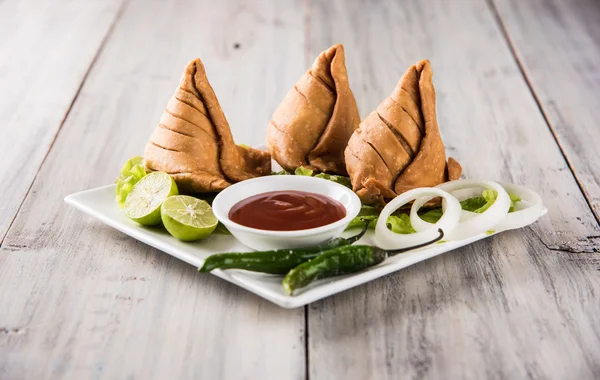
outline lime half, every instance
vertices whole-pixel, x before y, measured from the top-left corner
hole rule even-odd
[[[176,183],[167,173],[161,172],[152,172],[139,180],[133,187],[125,200],[124,209],[126,215],[133,220],[143,225],[151,226],[160,224],[161,220],[161,213],[160,209],[162,204],[169,196],[178,194],[178,189]]]
[[[161,215],[164,226],[171,235],[178,239],[185,241],[192,241],[201,239],[210,235],[217,227],[218,221],[207,202],[190,196],[179,195],[169,197],[162,205],[161,210]]]

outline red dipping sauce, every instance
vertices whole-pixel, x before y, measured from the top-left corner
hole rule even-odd
[[[235,204],[229,211],[229,219],[241,225],[262,230],[285,231],[304,230],[323,226],[343,219],[346,215],[345,207],[338,201],[324,195],[309,192],[290,190],[275,191],[258,194],[245,199]]]

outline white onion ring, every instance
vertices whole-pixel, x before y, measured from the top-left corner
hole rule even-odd
[[[434,227],[434,224],[426,221],[421,218],[417,213],[421,207],[432,199],[441,196],[436,194],[437,195],[430,195],[421,197],[416,199],[411,207],[410,214],[410,219],[411,225],[416,232],[422,232]],[[444,210],[446,210],[447,198],[443,198],[442,203]]]
[[[482,192],[485,188],[477,187],[472,188],[467,188],[454,191],[450,192],[451,195],[458,199],[459,202],[472,198],[477,197],[482,197]],[[469,211],[463,210],[461,211],[460,222],[469,220],[480,214]]]
[[[470,188],[482,188],[495,190],[497,193],[497,198],[489,208],[481,214],[471,213],[461,210],[461,220],[447,238],[449,240],[461,240],[492,230],[504,220],[508,214],[510,206],[510,197],[504,188],[496,182],[483,180],[457,180],[444,183],[435,187],[460,196],[469,196],[474,194],[463,190]]]
[[[442,229],[445,235],[451,233],[459,221],[461,207],[458,200],[445,191],[434,188],[417,188],[406,192],[395,198],[385,206],[379,216],[375,231],[375,239],[379,247],[383,249],[399,249],[421,244],[434,239],[439,236],[438,229]],[[442,197],[445,201],[444,203],[446,207],[445,212],[438,222],[434,224],[428,223],[426,229],[418,231],[413,224],[413,227],[417,232],[410,234],[398,234],[393,232],[388,229],[386,223],[389,216],[395,211],[412,200],[418,199],[423,197]]]
[[[497,232],[508,230],[521,228],[533,223],[540,217],[545,214],[542,200],[538,193],[523,186],[497,181],[508,193],[513,194],[521,198],[522,202],[515,204],[515,211],[508,213],[507,216],[496,225],[494,229]],[[455,190],[450,193],[460,201],[481,195],[480,189],[474,188]],[[463,210],[461,214],[461,221],[467,220],[479,214]]]
[[[482,193],[485,188],[479,187],[475,187],[471,188],[460,189],[455,191],[449,192],[461,202],[468,199],[482,196]],[[460,222],[467,221],[480,214],[466,210],[462,210],[461,213]]]
[[[486,189],[482,187],[473,187],[471,188],[464,188],[457,190],[451,192],[451,196],[452,195],[460,201],[464,201],[464,200],[476,197],[481,197],[482,195],[482,191]]]
[[[496,232],[520,228],[528,225],[534,222],[544,214],[543,202],[539,194],[534,191],[522,186],[503,182],[497,182],[508,192],[517,196],[529,204],[526,208],[521,208],[524,202],[520,202],[515,205],[515,210],[507,215],[495,228]]]

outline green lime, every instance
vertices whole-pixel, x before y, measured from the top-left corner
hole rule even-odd
[[[126,215],[134,221],[143,225],[151,226],[160,224],[161,220],[161,205],[169,196],[178,194],[178,189],[176,183],[167,173],[161,172],[152,172],[140,179],[133,187],[125,200],[124,209]]]
[[[180,195],[168,197],[161,207],[161,215],[164,226],[171,235],[176,238],[185,241],[192,241],[201,239],[210,235],[217,227],[218,221],[207,202],[190,196]]]

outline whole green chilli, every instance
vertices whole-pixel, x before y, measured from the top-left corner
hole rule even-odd
[[[395,255],[401,253],[426,246],[436,242],[443,238],[443,231],[439,230],[440,235],[433,240],[422,244],[396,250],[384,250],[377,247],[363,245],[338,247],[324,252],[320,255],[299,265],[293,269],[287,274],[282,282],[282,286],[284,290],[288,295],[292,295],[295,290],[306,286],[317,279],[330,277],[358,272],[362,270],[376,265],[382,262],[387,258]]]
[[[340,237],[332,239],[313,247],[296,249],[284,249],[243,253],[224,253],[212,255],[207,258],[199,270],[201,272],[209,272],[216,269],[240,269],[257,272],[284,275],[297,266],[319,255],[323,252],[332,249],[350,245],[360,239],[366,233],[367,227],[366,224],[359,234],[349,238],[342,238]]]

